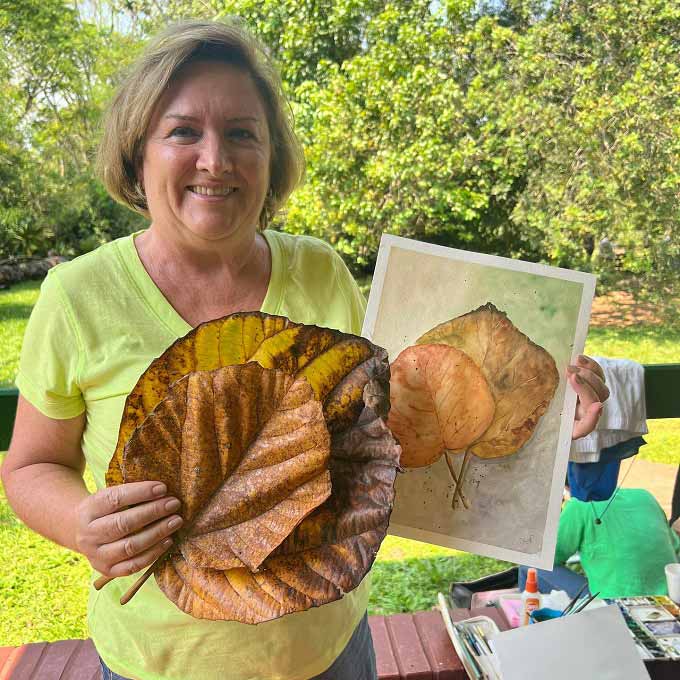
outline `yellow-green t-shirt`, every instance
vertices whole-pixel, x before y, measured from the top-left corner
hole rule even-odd
[[[125,399],[147,366],[178,338],[191,330],[154,284],[141,263],[134,244],[134,235],[113,241],[88,254],[53,268],[44,282],[25,335],[16,383],[23,397],[50,418],[65,419],[87,412],[81,447],[99,489],[105,485],[104,476],[115,447]],[[139,575],[116,579],[98,592],[90,588],[88,623],[96,648],[110,669],[123,676],[143,680],[304,680],[324,671],[338,657],[367,608],[369,577],[339,601],[257,625],[196,619],[178,609],[159,589],[154,579],[149,579],[132,600],[122,608],[118,600]],[[272,256],[271,279],[260,311],[285,316],[294,321],[360,334],[366,302],[343,262],[327,244],[309,237],[265,231]]]

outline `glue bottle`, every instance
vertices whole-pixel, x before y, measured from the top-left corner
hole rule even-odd
[[[521,612],[521,625],[528,625],[531,612],[541,607],[541,595],[538,591],[537,576],[536,568],[529,568],[527,572],[527,577],[524,591],[521,596],[522,605]]]

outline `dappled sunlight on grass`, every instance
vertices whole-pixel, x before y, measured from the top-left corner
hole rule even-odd
[[[39,535],[27,527],[17,518],[7,502],[4,490],[0,483],[0,554],[5,556],[0,574],[0,592],[2,596],[2,610],[0,614],[1,645],[18,645],[23,643],[87,637],[86,612],[90,565],[83,556],[55,544]],[[87,469],[84,478],[89,489],[94,490],[94,480]],[[0,465],[5,457],[0,452]]]
[[[27,281],[13,286],[8,290],[0,291],[0,386],[12,385],[17,372],[19,355],[25,329],[30,313],[37,299],[41,281]]]
[[[648,445],[642,447],[638,454],[640,458],[654,462],[680,465],[680,419],[660,419],[648,421],[649,434],[643,436]]]
[[[625,328],[607,327],[589,328],[585,352],[590,355],[631,359],[643,364],[664,363],[680,363],[680,330],[669,330],[661,325],[646,326],[638,325]]]
[[[390,560],[381,559],[374,564],[372,571],[372,589],[369,604],[369,614],[389,615],[394,613],[429,609],[436,605],[437,592],[447,593],[450,582],[471,580],[506,569],[511,565],[506,562],[457,551],[446,551],[451,554],[426,557],[412,557]],[[431,553],[430,548],[435,548],[434,552],[443,550],[428,545],[423,551],[427,554]]]
[[[384,540],[378,553],[376,560],[381,561],[396,560],[408,558],[424,558],[444,556],[451,556],[461,554],[459,551],[430,544],[395,536],[387,535]]]

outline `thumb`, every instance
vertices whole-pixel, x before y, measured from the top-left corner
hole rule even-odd
[[[588,406],[585,413],[581,419],[575,421],[573,427],[572,436],[572,440],[581,438],[591,433],[596,427],[602,412],[603,404],[600,402],[594,402]]]

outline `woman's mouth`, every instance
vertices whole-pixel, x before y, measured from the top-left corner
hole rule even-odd
[[[237,190],[235,187],[209,187],[197,185],[187,187],[190,192],[203,196],[225,197]]]

